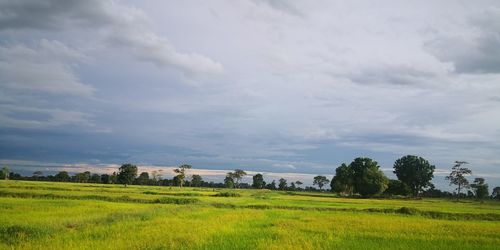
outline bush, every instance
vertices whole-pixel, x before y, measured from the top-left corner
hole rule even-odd
[[[240,197],[241,195],[241,194],[233,192],[220,192],[212,196],[219,197]]]

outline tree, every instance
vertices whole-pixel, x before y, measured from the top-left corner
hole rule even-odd
[[[128,185],[132,184],[137,175],[137,167],[136,165],[128,164],[124,164],[119,168],[119,172],[117,178],[119,183],[124,184],[125,188]]]
[[[192,175],[191,184],[192,186],[196,187],[200,187],[202,184],[203,180],[201,176],[199,175]]]
[[[315,176],[313,181],[313,185],[317,185],[319,188],[321,192],[322,188],[322,187],[330,182],[330,180],[329,180],[324,176]]]
[[[295,184],[298,186],[296,187],[300,189],[300,185],[304,184],[300,181],[296,181]]]
[[[272,182],[266,185],[266,189],[275,190],[276,188],[276,183],[274,179]]]
[[[290,185],[290,189],[294,191],[296,190],[296,187],[295,182],[291,182]]]
[[[283,178],[281,178],[280,177],[278,186],[280,190],[286,190],[287,186],[287,180]]]
[[[494,188],[492,194],[492,198],[499,200],[500,200],[500,186],[499,188],[498,186]]]
[[[33,177],[36,181],[37,180],[41,177],[43,176],[43,175],[42,171],[36,171],[34,172],[33,173]]]
[[[232,176],[232,172],[231,172],[227,174],[224,180],[224,183],[227,188],[234,188],[234,181]]]
[[[387,188],[388,179],[385,176],[379,169],[378,163],[369,158],[359,157],[352,162],[349,166],[352,170],[352,174],[354,182],[354,187],[355,191],[363,196],[370,196],[380,194]]]
[[[427,160],[421,157],[412,155],[406,155],[395,161],[394,166],[394,170],[393,172],[401,182],[407,185],[411,189],[413,196],[418,196],[418,194],[422,192],[424,188],[428,187],[433,177],[433,173],[435,169],[435,166],[430,164]]]
[[[68,173],[69,172],[63,171],[58,172],[54,177],[54,180],[60,182],[66,182],[70,181],[71,178],[70,177]]]
[[[146,185],[148,184],[150,179],[149,178],[149,173],[147,172],[141,172],[141,173],[137,179],[137,184],[142,185]]]
[[[488,184],[485,183],[485,179],[483,178],[475,178],[475,179],[472,185],[471,183],[471,188],[472,188],[476,197],[477,198],[481,200],[485,198],[489,193],[488,188]]]
[[[246,172],[240,169],[235,169],[234,172],[229,172],[227,175],[232,178],[234,185],[237,189],[239,187],[239,183],[242,178],[247,174]]]
[[[110,179],[111,179],[109,174],[103,174],[100,176],[101,182],[101,183],[108,184],[112,183],[110,181]]]
[[[464,188],[469,189],[470,185],[466,177],[464,176],[468,175],[472,175],[472,171],[469,169],[461,166],[468,163],[464,161],[455,161],[455,165],[452,167],[452,171],[449,175],[445,177],[445,179],[450,181],[450,185],[455,185],[457,186],[456,191],[457,189],[457,200],[458,200],[461,193],[461,190]]]
[[[184,181],[186,174],[186,170],[192,168],[192,166],[187,164],[183,164],[176,169],[174,169],[174,172],[177,173],[177,176],[179,180],[179,185],[182,189],[184,182]]]
[[[261,189],[265,187],[266,183],[264,182],[263,175],[259,173],[253,176],[253,180],[252,187],[257,189]]]
[[[155,170],[153,171],[152,172],[152,179],[155,184],[156,186],[156,184],[160,184],[161,181],[163,176],[162,171],[164,170]]]
[[[331,182],[331,190],[340,194],[343,194],[352,195],[352,194],[354,190],[354,180],[352,168],[351,168],[344,163],[342,165],[337,168],[336,167],[336,172]]]
[[[99,174],[92,174],[90,178],[90,182],[93,183],[101,183],[101,178]]]
[[[3,179],[8,180],[10,175],[10,168],[7,166],[5,166],[3,167],[1,172],[2,172]]]
[[[116,184],[118,181],[118,174],[116,172],[112,172],[114,173],[108,178],[110,178],[109,181],[110,184]]]
[[[75,177],[75,181],[81,183],[86,183],[90,180],[91,174],[89,171],[84,171],[86,172],[76,174]]]
[[[391,195],[401,195],[405,196],[411,193],[411,190],[406,184],[399,180],[389,180],[388,187],[384,192],[384,194]]]

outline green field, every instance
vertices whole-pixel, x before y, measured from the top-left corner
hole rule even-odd
[[[500,249],[500,202],[455,201],[436,199],[409,200],[403,199],[368,199],[340,198],[328,193],[286,192],[263,190],[241,190],[165,187],[108,185],[14,181],[0,181],[0,249],[259,249],[480,249]]]

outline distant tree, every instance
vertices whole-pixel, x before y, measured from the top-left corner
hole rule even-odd
[[[326,178],[328,177],[322,176],[315,176],[313,181],[313,185],[317,185],[319,188],[321,192],[323,186],[328,184],[331,181]]]
[[[296,181],[295,183],[298,189],[299,188],[300,190],[300,187],[303,183],[300,181]]]
[[[405,196],[411,193],[412,192],[411,190],[406,184],[399,180],[389,180],[388,186],[386,190],[385,189],[384,194],[391,195],[401,195]]]
[[[272,182],[266,185],[266,189],[275,190],[276,190],[276,183],[274,179]]]
[[[66,182],[70,181],[71,177],[69,176],[68,172],[64,171],[62,171],[58,172],[54,177],[54,180],[58,182]]]
[[[393,173],[397,176],[400,181],[405,184],[411,189],[413,196],[418,196],[419,193],[423,191],[424,188],[428,187],[433,177],[435,166],[430,164],[428,161],[421,157],[412,155],[406,155],[395,161],[394,165],[394,169]]]
[[[233,179],[234,185],[237,189],[239,187],[239,183],[243,177],[244,176],[247,174],[246,172],[240,169],[235,169],[234,172],[229,172],[227,175],[231,177]]]
[[[141,172],[139,176],[137,178],[137,184],[141,185],[145,185],[149,184],[150,179],[149,178],[149,173],[147,172]]]
[[[2,172],[3,179],[8,180],[10,175],[10,168],[8,166],[4,166],[2,169],[1,174]]]
[[[445,177],[445,179],[450,181],[450,185],[455,185],[457,186],[456,191],[457,189],[457,199],[459,199],[461,192],[463,188],[467,189],[471,187],[470,186],[469,182],[465,176],[467,175],[471,175],[472,173],[473,172],[469,169],[461,166],[468,163],[464,161],[456,161],[454,166],[452,167],[452,171],[449,175]]]
[[[264,182],[263,175],[259,173],[253,176],[253,180],[252,187],[258,189],[262,189],[267,184]]]
[[[281,178],[280,177],[278,186],[280,190],[286,190],[287,186],[287,180],[283,178]]]
[[[125,188],[128,185],[132,184],[137,175],[137,167],[136,165],[128,164],[124,164],[119,168],[119,172],[117,178],[119,183],[124,184]]]
[[[186,174],[186,170],[192,168],[192,166],[187,164],[183,164],[176,169],[174,169],[175,174],[176,173],[179,180],[179,185],[182,189],[183,186]]]
[[[175,186],[179,186],[181,185],[181,181],[178,175],[176,176],[174,176],[170,184]]]
[[[101,183],[101,178],[99,174],[92,174],[90,178],[90,182],[93,183]]]
[[[335,175],[332,180],[330,184],[331,184],[331,190],[334,192],[341,194],[352,195],[354,190],[354,178],[352,168],[351,168],[344,163],[342,163],[341,166],[337,167],[335,171],[336,171]]]
[[[471,183],[471,188],[472,188],[476,197],[477,198],[481,200],[488,196],[489,193],[488,188],[488,184],[485,183],[485,179],[483,178],[475,178],[475,179],[472,185]]]
[[[88,171],[86,171],[82,173],[77,173],[75,176],[75,181],[81,183],[85,183],[89,182],[91,175],[92,174]]]
[[[295,191],[296,189],[296,187],[295,182],[291,182],[290,185],[290,190]]]
[[[196,187],[200,187],[202,184],[203,180],[201,176],[199,175],[192,175],[191,184],[192,186]]]
[[[161,170],[156,170],[152,171],[152,179],[155,184],[159,184],[161,181],[163,177],[162,171],[164,170],[159,169]]]
[[[370,196],[380,194],[384,191],[387,187],[388,180],[383,173],[379,168],[378,163],[369,158],[357,157],[359,158],[354,159],[349,166],[352,170],[354,183],[354,187],[355,191],[363,196]]]
[[[111,183],[110,180],[110,175],[108,174],[103,174],[100,176],[101,182],[101,183],[105,184],[109,184]]]
[[[114,184],[118,183],[118,174],[115,172],[114,171],[112,175],[110,175],[109,179],[110,177],[109,182],[110,184]]]
[[[34,172],[33,173],[33,177],[36,181],[37,180],[41,177],[43,176],[43,175],[42,171],[36,171]]]
[[[498,186],[494,188],[492,194],[492,198],[499,200],[500,200],[500,186],[499,188]]]
[[[235,186],[232,173],[231,172],[227,174],[224,180],[224,183],[227,188],[234,188]]]

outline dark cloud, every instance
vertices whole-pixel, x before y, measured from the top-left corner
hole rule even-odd
[[[500,8],[491,8],[475,14],[468,19],[469,26],[464,28],[465,32],[452,34],[445,32],[439,32],[435,38],[426,43],[426,47],[441,60],[445,62],[452,62],[457,73],[470,73],[475,74],[496,73],[500,73]]]

